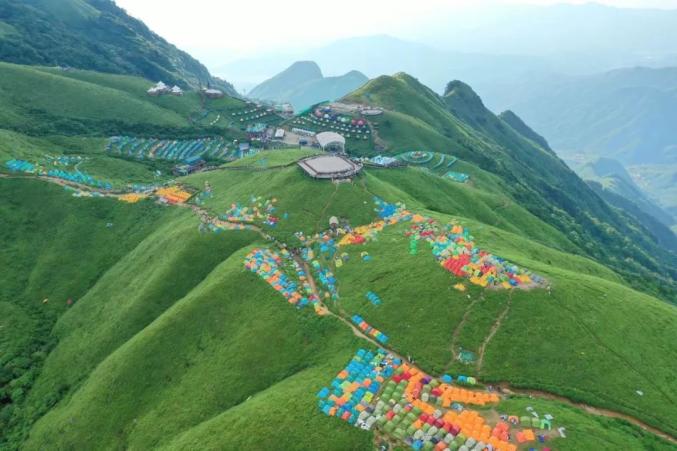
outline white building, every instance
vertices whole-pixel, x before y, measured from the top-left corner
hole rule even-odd
[[[211,98],[220,98],[224,96],[224,94],[221,90],[212,88],[207,88],[202,91],[205,95],[206,97]]]
[[[147,90],[148,95],[155,96],[157,96],[165,94],[169,92],[170,92],[170,90],[168,86],[161,81],[159,81],[156,85],[152,87]]]
[[[179,87],[176,85],[174,85],[171,89],[170,93],[173,95],[178,96],[182,96],[183,94],[183,90]]]
[[[335,132],[321,132],[316,135],[316,138],[321,148],[326,151],[338,152],[345,153],[345,138],[341,135]]]

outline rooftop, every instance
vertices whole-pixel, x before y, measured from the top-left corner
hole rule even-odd
[[[311,157],[299,161],[298,164],[308,175],[315,178],[328,179],[345,178],[350,177],[356,174],[361,170],[362,166],[343,156],[327,155]]]

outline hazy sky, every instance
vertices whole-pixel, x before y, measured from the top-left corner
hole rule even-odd
[[[218,50],[222,57],[233,57],[285,48],[316,46],[345,37],[376,34],[390,34],[412,38],[411,33],[407,34],[409,24],[425,22],[442,13],[452,14],[471,5],[513,4],[515,0],[347,0],[332,1],[312,0],[227,0],[116,0],[117,4],[134,16],[141,19],[155,31],[177,46],[202,58],[208,58],[210,52]],[[597,2],[620,7],[677,8],[677,0],[601,0]],[[560,3],[586,3],[585,1],[523,0],[517,2],[542,5]]]

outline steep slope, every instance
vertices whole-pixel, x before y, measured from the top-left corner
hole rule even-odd
[[[548,150],[552,150],[546,140],[532,129],[519,117],[514,112],[507,110],[497,115],[500,119],[512,127],[516,132],[533,141],[541,147]]]
[[[258,85],[249,92],[249,97],[262,100],[291,103],[295,110],[300,111],[322,101],[332,101],[339,98],[363,85],[369,78],[357,71],[351,71],[341,76],[329,77],[324,77],[318,65],[311,61],[300,61],[293,64],[282,72]]]
[[[670,226],[676,222],[675,218],[669,213],[656,204],[635,184],[630,175],[621,163],[615,160],[604,158],[598,158],[584,164],[576,170],[584,180],[592,180],[600,182],[606,190],[609,190],[637,205],[638,208],[667,226]]]
[[[674,124],[677,119],[677,67],[659,69],[643,68],[622,69],[583,77],[544,77],[540,79],[527,79],[519,83],[502,85],[482,91],[491,100],[490,107],[513,110],[547,138],[553,147],[564,156],[582,153],[616,159],[626,165],[635,164],[677,163],[677,135]]]
[[[129,16],[111,0],[1,0],[0,5],[0,23],[4,32],[0,34],[0,60],[21,64],[55,66],[65,66],[106,72],[139,75],[152,80],[194,88],[210,85],[223,89],[231,95],[236,94],[231,85],[224,81],[211,76],[206,68],[186,53],[181,51],[150,30],[140,21]]]
[[[347,97],[346,101],[379,105],[391,111],[379,124],[379,132],[382,138],[391,144],[390,151],[421,148],[451,153],[499,176],[507,189],[520,204],[570,237],[582,252],[613,268],[622,274],[638,288],[661,293],[666,299],[675,300],[676,255],[661,248],[654,237],[635,220],[611,208],[553,153],[524,138],[488,110],[470,87],[460,82],[450,82],[442,98],[407,74],[398,74],[393,77],[379,77]],[[658,276],[664,282],[648,287],[647,280]],[[410,136],[407,141],[399,140],[402,135]],[[399,147],[404,142],[407,147]]]

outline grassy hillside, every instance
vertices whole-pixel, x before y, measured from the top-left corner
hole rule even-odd
[[[2,318],[3,338],[0,342],[1,408],[0,424],[5,440],[12,440],[26,432],[24,417],[29,414],[21,407],[39,373],[45,359],[56,343],[51,330],[57,319],[69,309],[68,298],[77,303],[105,272],[135,247],[166,217],[165,212],[148,204],[133,207],[109,200],[95,199],[84,201],[72,198],[61,188],[34,181],[0,179],[0,207],[4,225],[0,233],[1,242],[0,261],[4,269],[0,277],[0,309],[3,313]],[[44,412],[58,400],[58,393],[54,397],[42,399],[35,412]]]
[[[109,136],[117,134],[126,134],[160,136],[198,136],[208,134],[237,134],[232,123],[220,122],[208,127],[191,123],[190,116],[199,114],[205,109],[237,110],[246,107],[244,102],[228,97],[211,101],[203,101],[197,92],[190,92],[181,97],[166,96],[152,97],[145,94],[151,82],[142,78],[104,74],[86,71],[73,71],[0,63],[0,115],[3,119],[2,127],[31,135],[50,135],[55,134]]]
[[[495,87],[487,90],[486,94],[496,106],[502,109],[510,108],[546,137],[555,149],[565,155],[585,154],[602,156],[618,160],[627,165],[677,163],[676,151],[677,135],[672,125],[677,117],[677,68],[671,67],[659,68],[633,67],[580,77],[544,77]]]
[[[620,273],[638,289],[660,294],[665,299],[676,300],[675,271],[677,256],[662,249],[655,238],[637,221],[611,208],[549,150],[538,146],[537,142],[526,138],[485,108],[480,99],[469,86],[457,81],[449,83],[444,96],[439,96],[407,74],[398,74],[392,77],[380,77],[370,82],[347,97],[345,101],[382,106],[388,110],[377,122],[379,136],[394,153],[403,150],[420,149],[449,153],[500,177],[506,192],[529,211],[567,235],[570,240],[579,247],[579,252],[592,257]],[[656,284],[646,284],[651,279],[663,281]]]
[[[21,64],[71,67],[111,73],[138,75],[156,81],[195,87],[213,85],[223,89],[235,96],[234,88],[225,81],[212,77],[203,65],[186,53],[178,49],[153,32],[141,21],[129,16],[113,2],[108,0],[2,0],[0,14],[0,47],[0,60]]]
[[[277,447],[301,449],[369,449],[372,435],[320,414],[313,394],[328,381],[362,343],[334,318],[316,316],[309,310],[297,311],[254,274],[242,271],[243,256],[254,246],[269,245],[252,232],[198,233],[197,220],[186,211],[160,210],[163,219],[99,276],[58,321],[53,333],[59,344],[47,357],[34,387],[20,402],[19,428],[27,428],[37,419],[22,449],[67,448],[93,442],[102,447],[189,449],[199,445],[211,449],[234,445],[250,449]],[[344,249],[351,257],[346,265],[336,269],[341,297],[337,309],[362,315],[391,336],[393,347],[435,375],[445,371],[476,374],[486,381],[509,381],[515,386],[543,389],[585,402],[626,412],[668,431],[676,431],[672,369],[663,363],[677,358],[672,337],[676,321],[675,308],[628,288],[614,272],[590,260],[563,252],[574,247],[565,236],[516,204],[497,205],[501,200],[490,185],[460,185],[418,168],[368,172],[353,183],[337,185],[309,180],[294,166],[286,168],[226,170],[189,176],[185,181],[200,188],[207,179],[214,188],[206,208],[221,213],[233,202],[247,202],[251,194],[278,198],[278,212],[287,214],[277,227],[265,230],[278,239],[292,243],[294,230],[308,233],[325,228],[330,215],[347,218],[355,225],[373,220],[372,195],[406,202],[410,208],[446,221],[453,218],[470,228],[481,246],[547,277],[553,291],[497,291],[472,288],[465,295],[451,288],[454,279],[437,265],[426,248],[411,256],[401,227],[389,229],[374,243]],[[594,445],[600,438],[637,447],[664,445],[615,420],[604,421],[542,401],[559,418],[560,412],[573,440],[562,440],[559,450]],[[466,366],[451,358],[457,347],[484,353],[483,361]],[[379,293],[384,304],[374,308],[363,298],[367,289]],[[47,188],[36,182],[4,181],[19,190]],[[95,201],[116,207],[110,200],[63,199],[68,206]],[[505,308],[508,313],[490,340],[490,331]],[[358,255],[368,251],[374,260],[365,264]],[[16,346],[21,346],[22,334],[16,334]]]

